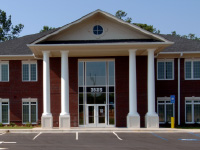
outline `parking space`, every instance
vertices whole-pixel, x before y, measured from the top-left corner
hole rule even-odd
[[[81,150],[98,150],[102,149],[107,150],[119,150],[124,149],[122,150],[137,149],[154,149],[154,150],[166,148],[171,149],[181,149],[186,150],[191,149],[196,150],[194,149],[199,149],[200,143],[200,133],[152,133],[154,132],[148,133],[122,133],[118,132],[102,133],[77,133],[79,132],[71,133],[44,133],[8,133],[0,135],[0,149],[5,149],[22,150],[20,149],[33,150],[37,149],[60,150],[64,149],[66,150],[70,149]]]

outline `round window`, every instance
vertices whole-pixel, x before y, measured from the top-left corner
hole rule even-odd
[[[93,28],[93,33],[96,35],[101,35],[103,32],[103,27],[99,25],[95,25]]]

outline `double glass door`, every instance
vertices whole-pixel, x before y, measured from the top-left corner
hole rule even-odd
[[[87,107],[87,119],[86,117],[87,126],[92,127],[105,127],[107,123],[106,120],[107,122],[107,114],[106,105],[98,104],[88,104]]]

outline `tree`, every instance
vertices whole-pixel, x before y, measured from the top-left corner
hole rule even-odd
[[[193,40],[200,40],[200,38],[199,38],[194,34],[190,33],[187,35],[182,35],[182,36],[176,33],[176,31],[172,31],[171,34],[172,35],[181,37]]]
[[[0,10],[0,42],[16,38],[18,37],[20,32],[21,32],[24,27],[24,25],[23,24],[19,24],[14,26],[12,25],[11,16],[11,15],[7,17],[6,12],[2,10]]]
[[[55,28],[47,26],[43,26],[43,29],[39,31],[41,32],[39,33],[50,30],[55,29]]]
[[[150,25],[139,23],[131,23],[137,26],[150,32],[159,34],[160,32],[160,30],[157,30],[157,29],[152,26],[154,25]],[[129,23],[133,22],[132,21],[132,18],[129,17],[125,18],[127,15],[127,13],[121,10],[118,10],[115,15],[116,17],[125,21]]]

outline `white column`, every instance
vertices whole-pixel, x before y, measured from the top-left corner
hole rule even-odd
[[[69,105],[69,76],[68,59],[68,55],[69,51],[61,51],[61,111],[59,119],[59,127],[62,128],[69,128],[70,126],[70,122]]]
[[[148,88],[148,111],[145,117],[146,117],[145,119],[145,123],[147,128],[155,128],[159,127],[159,122],[157,113],[155,111],[155,77],[154,60],[154,53],[155,49],[150,49],[146,50],[148,51],[148,84],[147,82]]]
[[[50,72],[49,67],[50,69],[49,60],[50,51],[43,51],[43,106],[42,123],[42,127],[45,128],[52,128],[53,122],[52,113],[51,115],[50,106]]]
[[[137,88],[136,71],[136,49],[133,49],[129,50],[129,113],[127,117],[127,127],[130,128],[140,128],[140,117],[137,111]]]

